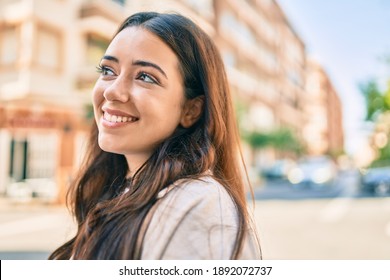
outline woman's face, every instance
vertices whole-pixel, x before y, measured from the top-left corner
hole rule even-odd
[[[99,130],[98,141],[102,150],[109,152],[125,155],[131,170],[138,167],[144,163],[156,147],[160,143],[172,134],[179,124],[182,117],[185,100],[183,86],[183,79],[179,70],[179,62],[174,52],[160,39],[152,33],[140,27],[130,27],[124,29],[113,39],[101,61],[100,68],[101,74],[93,90],[93,102],[95,118]]]

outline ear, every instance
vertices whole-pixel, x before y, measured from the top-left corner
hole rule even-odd
[[[197,97],[192,99],[186,100],[186,101],[184,105],[183,111],[180,123],[184,128],[188,128],[192,126],[201,116],[203,111],[204,100],[204,96],[199,96]]]

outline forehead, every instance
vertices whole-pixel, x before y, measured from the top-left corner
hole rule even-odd
[[[141,59],[150,60],[161,65],[159,66],[173,66],[177,68],[179,63],[176,55],[173,51],[164,41],[154,34],[146,29],[141,27],[127,27],[121,31],[114,37],[106,51],[106,55],[112,55],[117,56],[121,60],[125,60],[130,59],[134,60]]]

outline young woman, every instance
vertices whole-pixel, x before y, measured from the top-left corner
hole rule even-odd
[[[247,208],[237,128],[223,62],[215,46],[207,35],[190,20],[180,15],[146,12],[136,14],[125,20],[112,40],[98,68],[101,74],[93,90],[93,104],[96,123],[93,128],[86,160],[70,191],[71,202],[78,225],[76,236],[51,254],[52,259],[261,259],[260,247]]]

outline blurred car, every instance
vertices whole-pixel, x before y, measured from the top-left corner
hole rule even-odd
[[[297,162],[297,166],[291,170],[288,174],[288,179],[291,184],[299,186],[315,187],[328,186],[332,185],[337,175],[337,166],[330,157],[324,156],[317,156],[315,157],[306,157],[302,159]]]
[[[381,167],[371,168],[361,171],[361,175],[360,182],[361,191],[375,195],[380,196],[386,196],[390,195],[390,166]]]
[[[45,178],[29,178],[31,179],[26,179],[20,182],[14,182],[7,186],[6,194],[9,198],[18,202],[27,202],[33,199],[38,199],[45,202],[53,202],[57,199],[58,193],[58,187],[53,179]]]
[[[262,177],[263,177],[268,180],[287,180],[288,176],[288,174],[295,166],[295,162],[291,160],[287,159],[280,159],[282,160],[277,160],[271,165],[263,169],[261,172]]]

